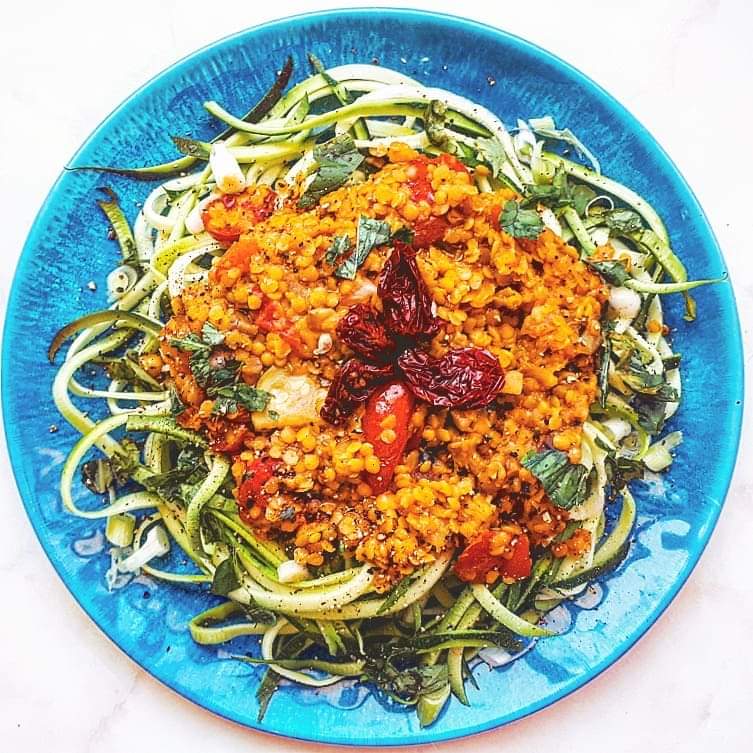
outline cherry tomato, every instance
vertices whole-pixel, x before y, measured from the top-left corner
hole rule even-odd
[[[251,193],[245,191],[243,194],[222,196],[208,203],[202,213],[202,219],[206,231],[221,243],[229,244],[238,240],[241,234],[248,231],[255,225],[269,217],[273,212],[277,196],[274,191],[265,186],[255,187]]]
[[[427,219],[417,222],[414,227],[414,235],[413,246],[416,248],[426,248],[442,239],[446,230],[450,226],[444,217],[439,217],[433,216]]]
[[[487,573],[497,570],[501,576],[518,580],[530,576],[532,564],[529,539],[526,534],[521,534],[516,537],[511,559],[507,559],[499,555],[492,555],[490,549],[497,531],[489,530],[481,533],[473,539],[459,557],[454,567],[455,572],[462,581],[477,583],[485,583]]]
[[[305,358],[311,356],[302,340],[294,330],[293,325],[288,318],[284,316],[282,308],[278,302],[263,296],[263,303],[255,318],[255,322],[260,329],[265,332],[277,332],[285,340],[292,350],[298,357]]]
[[[408,184],[414,202],[422,201],[433,202],[434,198],[433,190],[428,175],[428,161],[424,158],[414,160],[409,163],[408,170],[409,179]]]
[[[259,458],[247,463],[247,468],[244,474],[244,479],[239,486],[237,492],[237,498],[239,505],[246,507],[263,497],[263,491],[264,485],[274,476],[280,462],[269,458]]]
[[[414,408],[415,400],[412,394],[401,381],[393,380],[378,388],[370,397],[367,403],[362,423],[365,440],[373,445],[375,455],[380,459],[381,467],[377,474],[365,473],[363,478],[369,485],[374,495],[381,494],[389,488],[396,467],[402,459],[410,434],[410,423]],[[394,442],[385,442],[383,438],[385,432],[390,430],[383,426],[384,420],[391,416],[395,416],[395,423],[391,430],[395,436]]]

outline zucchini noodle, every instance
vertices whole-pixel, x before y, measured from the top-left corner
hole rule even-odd
[[[546,612],[624,562],[638,512],[627,484],[650,470],[666,470],[682,438],[680,431],[661,437],[681,401],[680,358],[668,340],[660,296],[685,294],[688,320],[697,314],[688,291],[717,280],[690,280],[661,218],[645,198],[601,172],[598,160],[568,129],[559,130],[551,118],[520,120],[514,137],[497,115],[465,98],[379,66],[355,64],[326,69],[311,56],[314,74],[284,92],[293,67],[289,60],[259,103],[239,117],[215,101],[204,102],[205,110],[227,128],[210,141],[174,138],[183,157],[147,168],[84,167],[161,183],[147,194],[131,228],[112,190],[98,202],[121,250],[120,275],[111,285],[112,306],[63,327],[49,348],[51,362],[65,342],[71,341],[53,384],[53,399],[62,416],[81,435],[65,461],[59,489],[64,507],[74,516],[107,521],[113,561],[108,583],[120,582],[131,567],[168,584],[210,589],[221,601],[196,615],[186,626],[196,643],[207,647],[260,635],[259,656],[234,658],[267,667],[265,694],[280,679],[321,688],[351,676],[371,681],[394,702],[416,706],[421,724],[432,724],[452,695],[467,705],[466,681],[479,648],[497,646],[513,652],[529,641],[554,635],[540,623]],[[197,415],[212,418],[247,409],[256,431],[267,430],[278,408],[304,410],[324,391],[318,385],[305,392],[306,375],[288,375],[295,394],[278,396],[280,364],[266,353],[259,362],[269,369],[253,389],[246,383],[212,384],[212,370],[242,367],[220,348],[224,335],[208,319],[201,332],[174,339],[167,324],[184,290],[205,283],[231,243],[208,224],[218,201],[230,213],[244,210],[236,194],[267,185],[275,201],[268,214],[298,195],[314,206],[336,187],[362,184],[396,145],[472,172],[469,192],[509,196],[494,223],[514,237],[535,239],[545,231],[572,245],[586,270],[600,274],[609,297],[593,347],[599,393],[580,432],[579,452],[570,456],[549,446],[519,459],[562,512],[562,531],[529,554],[527,533],[518,534],[507,547],[491,576],[464,583],[457,565],[474,547],[457,528],[445,544],[430,548],[385,589],[373,562],[345,546],[328,545],[326,561],[305,564],[286,543],[266,534],[239,502],[245,485],[261,484],[250,464],[240,476],[236,464],[251,463],[254,445],[231,449],[181,417],[184,407],[159,353],[171,346],[192,372],[204,368],[207,399]],[[378,289],[356,269],[336,272],[353,283],[353,302],[369,301]],[[107,496],[107,504],[93,510],[80,503],[79,468],[89,489]],[[574,146],[596,170],[551,151],[556,141]],[[188,569],[159,563],[171,543],[190,560]],[[361,217],[353,259],[357,257],[378,219]],[[290,338],[278,311],[267,326],[281,349]],[[526,572],[505,574],[523,538],[526,543]],[[105,386],[83,385],[81,371],[105,368]],[[238,295],[253,313],[263,305],[259,291],[243,289]],[[313,355],[322,356],[334,347],[328,328],[319,338]],[[337,236],[327,256],[350,251],[351,238]],[[277,464],[305,463],[291,450],[276,455]],[[606,512],[617,496],[623,501],[615,524]],[[291,420],[291,441],[310,441]],[[506,382],[497,394],[520,395],[523,373],[517,390]],[[446,421],[463,422],[462,412],[450,410]],[[304,494],[308,505],[326,502]],[[282,507],[281,520],[297,511]],[[274,297],[277,280],[265,288]],[[269,498],[283,499],[277,486]]]

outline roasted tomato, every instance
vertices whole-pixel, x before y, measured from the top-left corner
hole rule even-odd
[[[373,494],[380,494],[388,489],[396,467],[401,460],[410,436],[410,424],[415,402],[412,394],[401,381],[392,380],[375,391],[367,402],[362,423],[365,440],[373,444],[374,452],[382,464],[377,474],[365,473],[364,478],[371,488]]]
[[[264,495],[263,489],[265,485],[274,475],[280,463],[270,458],[259,458],[249,462],[242,481],[239,486],[237,492],[237,498],[238,502],[241,507],[247,507],[255,502],[259,502]]]
[[[529,577],[532,565],[529,540],[526,534],[520,534],[515,538],[512,547],[512,555],[509,559],[500,554],[491,554],[492,544],[497,532],[492,529],[481,533],[471,540],[456,562],[454,568],[456,574],[463,581],[475,583],[486,583],[486,577],[491,572],[497,572],[502,577],[518,580]]]
[[[202,219],[206,231],[221,243],[229,244],[237,241],[241,234],[247,231],[260,222],[268,218],[273,212],[277,197],[276,193],[266,186],[256,186],[240,194],[226,195],[215,199],[207,204],[202,213]]]
[[[417,222],[414,227],[414,233],[413,246],[417,248],[425,248],[438,242],[443,239],[445,231],[448,229],[449,225],[445,218],[432,216],[425,220]]]
[[[301,339],[295,331],[292,323],[283,313],[281,305],[263,295],[263,303],[254,320],[259,329],[265,332],[278,332],[296,355],[302,358],[308,358],[312,355],[306,348]]]

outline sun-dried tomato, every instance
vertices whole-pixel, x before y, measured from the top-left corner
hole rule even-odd
[[[436,334],[442,324],[432,311],[432,301],[427,287],[420,273],[416,259],[417,250],[411,246],[396,240],[391,254],[386,261],[378,287],[378,293],[382,301],[385,325],[388,331],[395,335],[417,338],[430,337]]]
[[[497,359],[487,351],[477,348],[452,349],[440,358],[434,358],[426,352],[415,349],[407,351],[398,358],[398,365],[415,395],[432,405],[439,407],[462,408],[480,408],[490,403],[500,391],[504,381],[504,374]]]
[[[368,304],[359,304],[350,308],[348,312],[339,321],[336,330],[337,336],[355,353],[365,360],[377,362],[386,362],[394,358],[398,345],[394,338],[387,331],[381,313]]]
[[[449,224],[445,218],[441,216],[432,216],[427,219],[417,222],[414,226],[414,235],[413,244],[415,248],[426,248],[434,244],[443,239],[445,231],[449,228]]]
[[[393,372],[393,365],[380,365],[368,364],[354,358],[345,362],[338,371],[330,386],[320,414],[327,421],[333,424],[343,423],[350,415],[358,404],[366,401],[374,389],[381,383],[389,379]]]

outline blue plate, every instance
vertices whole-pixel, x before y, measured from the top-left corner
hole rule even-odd
[[[671,428],[682,428],[686,437],[669,474],[656,482],[636,484],[640,514],[632,553],[619,570],[577,604],[561,607],[557,619],[570,628],[562,636],[542,641],[514,663],[490,672],[484,665],[475,672],[480,688],[469,687],[469,708],[452,701],[434,726],[421,730],[413,712],[384,702],[365,686],[352,683],[317,692],[286,686],[276,695],[263,722],[257,722],[258,668],[223,659],[223,651],[195,645],[185,629],[189,618],[213,601],[207,593],[140,580],[109,594],[103,577],[110,561],[104,551],[102,525],[65,515],[56,492],[60,467],[76,436],[57,415],[49,394],[55,370],[45,361],[45,351],[56,329],[79,315],[105,306],[104,280],[119,258],[94,201],[97,186],[107,183],[118,192],[131,219],[149,189],[146,184],[88,173],[66,173],[53,186],[24,247],[10,298],[3,347],[3,404],[7,437],[17,482],[30,519],[47,554],[71,592],[107,636],[150,673],[181,694],[216,713],[253,728],[302,739],[345,744],[395,745],[445,740],[496,727],[541,709],[586,683],[625,653],[667,607],[697,562],[719,515],[734,465],[742,413],[743,371],[739,327],[731,285],[721,284],[697,290],[699,320],[690,326],[683,322],[681,300],[670,300],[667,309],[677,351],[683,354],[684,398]],[[700,206],[669,158],[642,126],[601,88],[561,60],[509,34],[462,19],[411,11],[365,9],[318,13],[275,22],[232,36],[190,56],[150,81],[103,122],[73,159],[80,164],[144,165],[173,157],[169,133],[207,137],[219,127],[202,109],[201,102],[214,98],[236,113],[244,111],[270,83],[273,67],[292,54],[299,78],[307,69],[306,52],[313,51],[329,65],[373,61],[477,100],[514,125],[516,118],[550,114],[575,131],[598,156],[605,171],[650,199],[668,224],[674,247],[695,277],[715,277],[726,273],[720,251]],[[89,279],[99,283],[96,293],[87,288]]]

